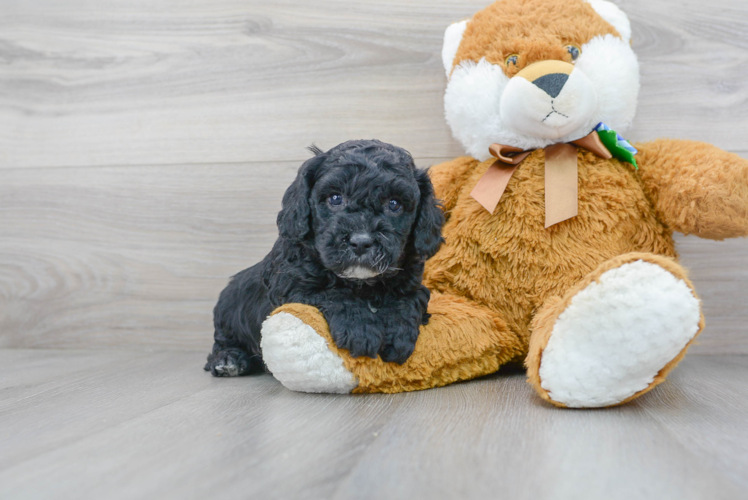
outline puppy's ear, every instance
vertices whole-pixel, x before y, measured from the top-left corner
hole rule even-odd
[[[412,235],[414,250],[421,260],[425,261],[436,253],[443,241],[441,234],[441,229],[444,222],[444,215],[439,202],[435,197],[433,187],[426,170],[417,169],[415,175],[420,191],[420,200],[415,223],[413,228]]]
[[[299,241],[306,239],[312,230],[311,223],[311,216],[310,197],[316,171],[325,160],[327,155],[320,154],[308,160],[300,167],[296,179],[286,191],[282,200],[282,208],[277,217],[277,224],[280,236],[289,239]]]

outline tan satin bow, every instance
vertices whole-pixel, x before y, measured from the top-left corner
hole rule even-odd
[[[576,146],[581,147],[605,159],[614,157],[601,141],[597,132],[593,132],[587,136],[569,144],[561,143],[545,147],[545,209],[546,215],[545,224],[546,228],[578,215],[578,171]],[[492,144],[489,149],[490,154],[498,159],[487,171],[479,181],[471,193],[472,197],[488,211],[493,214],[513,174],[521,162],[531,154],[533,150],[525,151],[519,148],[497,144]]]

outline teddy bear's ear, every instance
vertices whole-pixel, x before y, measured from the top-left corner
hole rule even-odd
[[[453,63],[463,36],[465,30],[467,26],[468,20],[464,20],[459,22],[451,24],[445,31],[442,52],[442,60],[448,78],[453,68]]]
[[[587,0],[596,12],[606,21],[612,25],[618,31],[625,42],[630,43],[632,33],[630,21],[627,16],[618,6],[607,0]]]

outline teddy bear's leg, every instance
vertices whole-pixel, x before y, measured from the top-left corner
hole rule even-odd
[[[672,259],[654,254],[632,253],[605,262],[562,298],[557,297],[548,301],[535,316],[526,365],[528,369],[528,380],[542,397],[557,406],[576,407],[604,407],[628,402],[658,385],[683,357],[688,347],[702,330],[704,323],[699,300],[683,268]]]
[[[326,321],[318,309],[307,305],[292,303],[278,308],[262,323],[261,338],[261,349],[264,362],[275,378],[290,390],[313,393],[349,393],[358,386],[358,382],[352,372],[346,368],[331,339]]]
[[[264,323],[262,329],[262,349],[265,362],[272,373],[283,385],[292,390],[307,392],[357,393],[378,392],[394,393],[432,388],[493,373],[504,363],[522,356],[527,348],[494,311],[461,297],[433,293],[429,304],[430,320],[427,326],[422,326],[414,352],[404,364],[386,363],[379,358],[352,358],[347,351],[335,346],[323,315],[315,308],[299,304],[287,304],[277,309]]]

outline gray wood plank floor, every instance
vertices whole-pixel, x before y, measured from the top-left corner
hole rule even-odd
[[[538,400],[520,373],[506,373],[441,389],[408,394],[355,396],[311,395],[289,392],[268,375],[219,380],[202,371],[203,353],[179,352],[0,350],[0,395],[0,499],[225,498],[400,498],[469,499],[473,498],[556,499],[743,499],[748,488],[748,356],[692,356],[683,362],[664,385],[630,405],[606,410],[582,411],[558,410]]]

